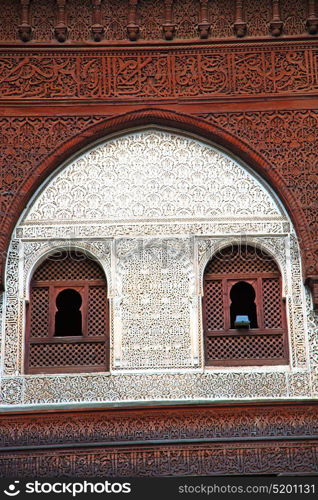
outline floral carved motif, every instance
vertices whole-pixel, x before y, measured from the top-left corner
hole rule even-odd
[[[173,16],[174,22],[176,26],[176,37],[185,39],[190,38],[198,38],[198,27],[200,6],[199,5],[199,0],[185,0],[181,3],[176,1],[173,10]]]
[[[1,431],[0,448],[19,446],[63,444],[66,434],[69,442],[85,443],[125,441],[148,441],[162,439],[168,440],[179,439],[230,438],[235,428],[237,437],[244,438],[257,438],[301,435],[309,438],[315,435],[318,423],[317,406],[304,404],[299,406],[276,407],[266,406],[255,407],[215,408],[202,408],[198,410],[191,408],[179,410],[168,408],[163,412],[159,410],[147,410],[142,412],[134,410],[121,410],[99,413],[74,413],[70,415],[58,413],[54,415],[47,414],[35,415],[28,417],[29,426],[25,426],[25,416],[9,416],[2,420],[0,426]]]
[[[2,2],[1,6],[0,17],[0,27],[1,25],[0,34],[0,41],[9,40],[13,40],[17,39],[18,33],[18,27],[20,19],[20,0],[9,0],[11,1]]]
[[[164,19],[164,6],[162,0],[139,0],[138,5],[138,21],[139,19],[141,38],[144,39],[158,39],[162,38],[162,26]]]
[[[66,9],[67,23],[69,30],[69,37],[73,40],[90,40],[90,30],[92,23],[92,0],[76,0],[76,2],[66,2]]]
[[[245,10],[245,18],[247,25],[248,35],[253,36],[264,36],[268,35],[269,31],[269,25],[271,18],[271,6],[272,0],[263,0],[260,2],[257,0],[245,0],[244,4]]]
[[[80,161],[76,161],[55,178],[35,203],[25,222],[45,220],[49,221],[120,220],[129,220],[177,218],[182,219],[193,217],[227,217],[274,217],[283,218],[282,214],[266,191],[250,174],[220,153],[196,141],[164,132],[150,130],[145,132],[137,133],[105,143],[83,156]]]
[[[305,24],[307,16],[307,7],[306,2],[302,2],[298,0],[286,0],[281,2],[281,6],[282,18],[284,25],[284,33],[291,35],[300,34],[305,32]]]
[[[127,38],[126,28],[128,21],[128,0],[104,0],[101,4],[101,23],[105,28],[105,38],[108,40],[122,40]],[[116,16],[112,15],[116,11]]]

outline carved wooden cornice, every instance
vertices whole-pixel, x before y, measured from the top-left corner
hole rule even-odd
[[[157,476],[266,473],[313,473],[318,471],[317,452],[318,444],[316,432],[318,421],[318,406],[307,402],[300,405],[254,405],[227,407],[183,407],[147,408],[77,412],[33,413],[21,415],[4,415],[0,418],[1,440],[1,450],[0,471],[2,476],[33,477],[35,467],[39,477],[47,477],[51,475],[84,477],[102,474],[108,476]]]
[[[0,13],[0,22],[1,26],[0,39],[5,42],[16,43],[62,43],[66,41],[78,44],[110,43],[119,44],[140,41],[146,44],[165,39],[168,45],[172,40],[181,39],[197,43],[202,39],[218,39],[251,38],[275,36],[311,37],[318,32],[317,0],[299,0],[295,3],[291,0],[273,0],[266,2],[248,2],[244,0],[226,0],[221,4],[204,0],[126,0],[53,0],[21,0],[18,2],[5,2]]]

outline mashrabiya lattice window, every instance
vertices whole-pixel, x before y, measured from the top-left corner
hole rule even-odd
[[[26,352],[25,369],[26,373],[54,373],[104,371],[108,369],[109,363],[109,320],[106,279],[103,271],[98,263],[90,257],[78,252],[63,252],[56,253],[45,260],[34,272],[31,284],[30,303],[28,307],[27,318]]]
[[[284,364],[288,362],[288,350],[285,305],[282,296],[282,285],[281,274],[275,261],[266,253],[260,249],[249,246],[232,246],[219,251],[207,264],[204,275],[204,288],[203,311],[205,342],[205,357],[206,365],[249,365]]]

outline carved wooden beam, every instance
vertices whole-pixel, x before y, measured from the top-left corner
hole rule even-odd
[[[241,37],[245,36],[247,27],[243,17],[243,1],[241,0],[236,0],[235,7],[235,13],[234,32],[237,37]]]
[[[21,23],[19,26],[18,31],[20,39],[24,42],[28,42],[31,39],[32,33],[29,16],[29,8],[30,0],[22,0],[20,1],[21,9]]]
[[[208,20],[208,0],[200,0],[200,20],[198,25],[198,29],[200,38],[204,39],[208,38],[211,25],[210,24]]]
[[[314,310],[318,311],[318,276],[313,276],[306,279],[306,285],[308,285],[311,291],[313,302],[313,306]]]
[[[130,41],[136,41],[138,37],[139,31],[139,26],[137,23],[137,8],[138,0],[129,0],[128,20],[127,31],[127,35]]]
[[[64,42],[66,41],[68,32],[66,24],[66,16],[65,14],[66,0],[57,0],[58,12],[58,22],[56,26],[54,31],[56,39],[60,42]]]
[[[306,23],[307,30],[309,34],[317,34],[318,30],[318,26],[317,7],[317,0],[308,0],[308,17]]]
[[[165,5],[164,3],[165,9],[165,21],[162,27],[163,27],[163,33],[166,40],[172,40],[174,36],[175,30],[175,25],[173,22],[172,16],[172,12],[173,0],[165,0]]]
[[[92,38],[97,42],[101,41],[104,35],[104,28],[101,23],[101,0],[93,0],[93,24],[91,27]]]
[[[281,35],[283,27],[283,22],[280,17],[280,0],[272,0],[272,19],[270,23],[270,32],[273,36],[277,36]]]

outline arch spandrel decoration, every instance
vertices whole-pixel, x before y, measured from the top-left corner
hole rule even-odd
[[[152,128],[104,141],[65,165],[47,182],[33,199],[28,210],[16,229],[7,266],[7,281],[10,285],[6,299],[7,309],[4,372],[14,383],[24,385],[19,398],[26,402],[51,401],[73,400],[106,401],[165,399],[204,399],[293,397],[296,392],[296,380],[310,378],[299,251],[292,224],[281,204],[268,186],[246,168],[210,145],[174,132]],[[24,299],[27,295],[28,279],[38,259],[42,259],[53,241],[55,248],[69,244],[93,250],[98,259],[104,259],[110,281],[111,347],[110,375],[60,375],[49,378],[35,376],[24,378],[22,372],[24,327],[23,322]],[[252,368],[248,367],[214,371],[205,369],[203,359],[201,312],[201,270],[208,253],[230,241],[236,241],[243,236],[250,242],[267,248],[276,258],[284,277],[289,326],[291,371],[287,374],[285,367]],[[94,379],[94,389],[90,388]]]

